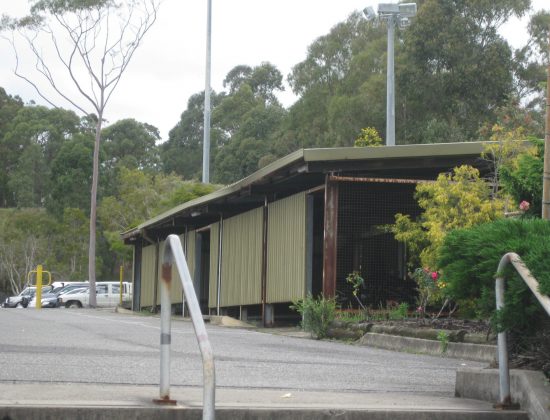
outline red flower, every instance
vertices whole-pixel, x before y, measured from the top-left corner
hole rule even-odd
[[[529,210],[530,204],[528,201],[523,200],[519,205],[520,210],[525,212],[525,211]]]
[[[434,271],[434,272],[431,273],[431,277],[433,281],[437,281],[438,277],[438,273]]]

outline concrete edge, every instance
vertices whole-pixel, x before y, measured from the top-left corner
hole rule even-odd
[[[360,345],[375,347],[390,350],[406,352],[418,354],[425,354],[437,356],[443,356],[468,360],[492,363],[496,361],[497,357],[497,350],[496,346],[470,343],[455,343],[451,342],[447,344],[446,351],[443,352],[442,343],[438,341],[416,338],[375,333],[366,333],[359,341]]]
[[[465,420],[474,418],[480,420],[494,420],[499,419],[522,420],[526,417],[525,413],[517,411],[504,412],[488,411],[456,411],[421,409],[417,410],[357,409],[277,408],[227,408],[216,408],[216,418],[220,420],[248,420],[252,419],[265,420],[286,420],[290,419],[303,420],[333,419],[337,418],[341,420],[410,420],[413,412],[413,417],[425,420],[439,420],[443,417],[447,420]],[[0,406],[0,415],[4,419],[24,419],[55,420],[62,419],[95,420],[109,420],[121,418],[139,420],[172,420],[176,419],[199,420],[203,417],[201,408],[175,407],[101,407],[97,406],[71,407],[34,406],[30,407],[16,406]]]
[[[519,403],[522,410],[528,412],[530,419],[537,420],[546,420],[550,419],[550,384],[548,380],[542,372],[522,370],[510,370],[510,384],[512,400],[515,403]],[[455,385],[455,397],[468,398],[497,403],[499,399],[499,373],[497,369],[458,368]]]

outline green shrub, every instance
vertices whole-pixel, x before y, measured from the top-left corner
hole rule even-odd
[[[391,310],[389,314],[389,318],[392,320],[397,320],[406,319],[408,316],[408,304],[404,302],[402,303],[401,303],[396,307],[392,310]]]
[[[502,186],[504,191],[511,195],[517,204],[524,200],[530,202],[529,214],[534,215],[540,215],[542,206],[542,183],[544,160],[544,140],[530,139],[536,148],[536,154],[528,153],[520,154],[512,164],[503,165],[500,170],[500,175]]]
[[[550,222],[539,219],[506,219],[480,225],[466,229],[461,229],[448,233],[439,252],[438,265],[447,284],[446,293],[455,300],[474,302],[478,315],[485,317],[492,317],[495,321],[495,278],[498,265],[504,253],[515,252],[520,256],[535,278],[539,281],[541,293],[550,294]],[[537,327],[535,321],[542,311],[540,305],[524,283],[510,266],[505,274],[506,278],[505,309],[498,317],[499,329],[521,328],[527,331]]]
[[[437,335],[438,342],[439,340],[441,353],[446,353],[449,345],[450,338],[448,333],[444,331],[439,331]]]
[[[311,332],[318,340],[326,337],[330,325],[335,318],[337,306],[335,298],[325,298],[321,296],[317,299],[310,294],[306,297],[307,298],[294,301],[290,308],[295,310],[302,315],[302,328],[306,331]]]

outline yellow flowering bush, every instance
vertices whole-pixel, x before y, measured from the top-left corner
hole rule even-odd
[[[411,261],[415,266],[436,267],[437,253],[447,233],[455,229],[471,227],[503,217],[504,200],[497,198],[491,198],[491,190],[487,183],[481,178],[477,169],[467,165],[455,168],[451,174],[440,174],[434,183],[422,183],[417,186],[415,196],[423,212],[418,220],[413,222],[408,215],[397,214],[395,217],[396,223],[389,229],[394,233],[397,240],[406,243],[410,251],[418,255],[420,261]]]

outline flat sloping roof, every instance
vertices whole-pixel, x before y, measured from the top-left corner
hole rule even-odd
[[[413,160],[421,158],[470,157],[480,156],[487,142],[470,142],[466,143],[450,143],[406,145],[371,147],[354,147],[301,149],[278,160],[253,173],[247,177],[207,195],[182,204],[160,214],[121,234],[122,238],[126,239],[137,236],[144,230],[165,222],[180,213],[190,211],[195,208],[224,200],[256,184],[260,184],[274,177],[285,177],[291,168],[296,172],[307,172],[309,163],[329,162],[338,163],[345,168],[346,162],[363,162],[367,164],[372,161]]]

